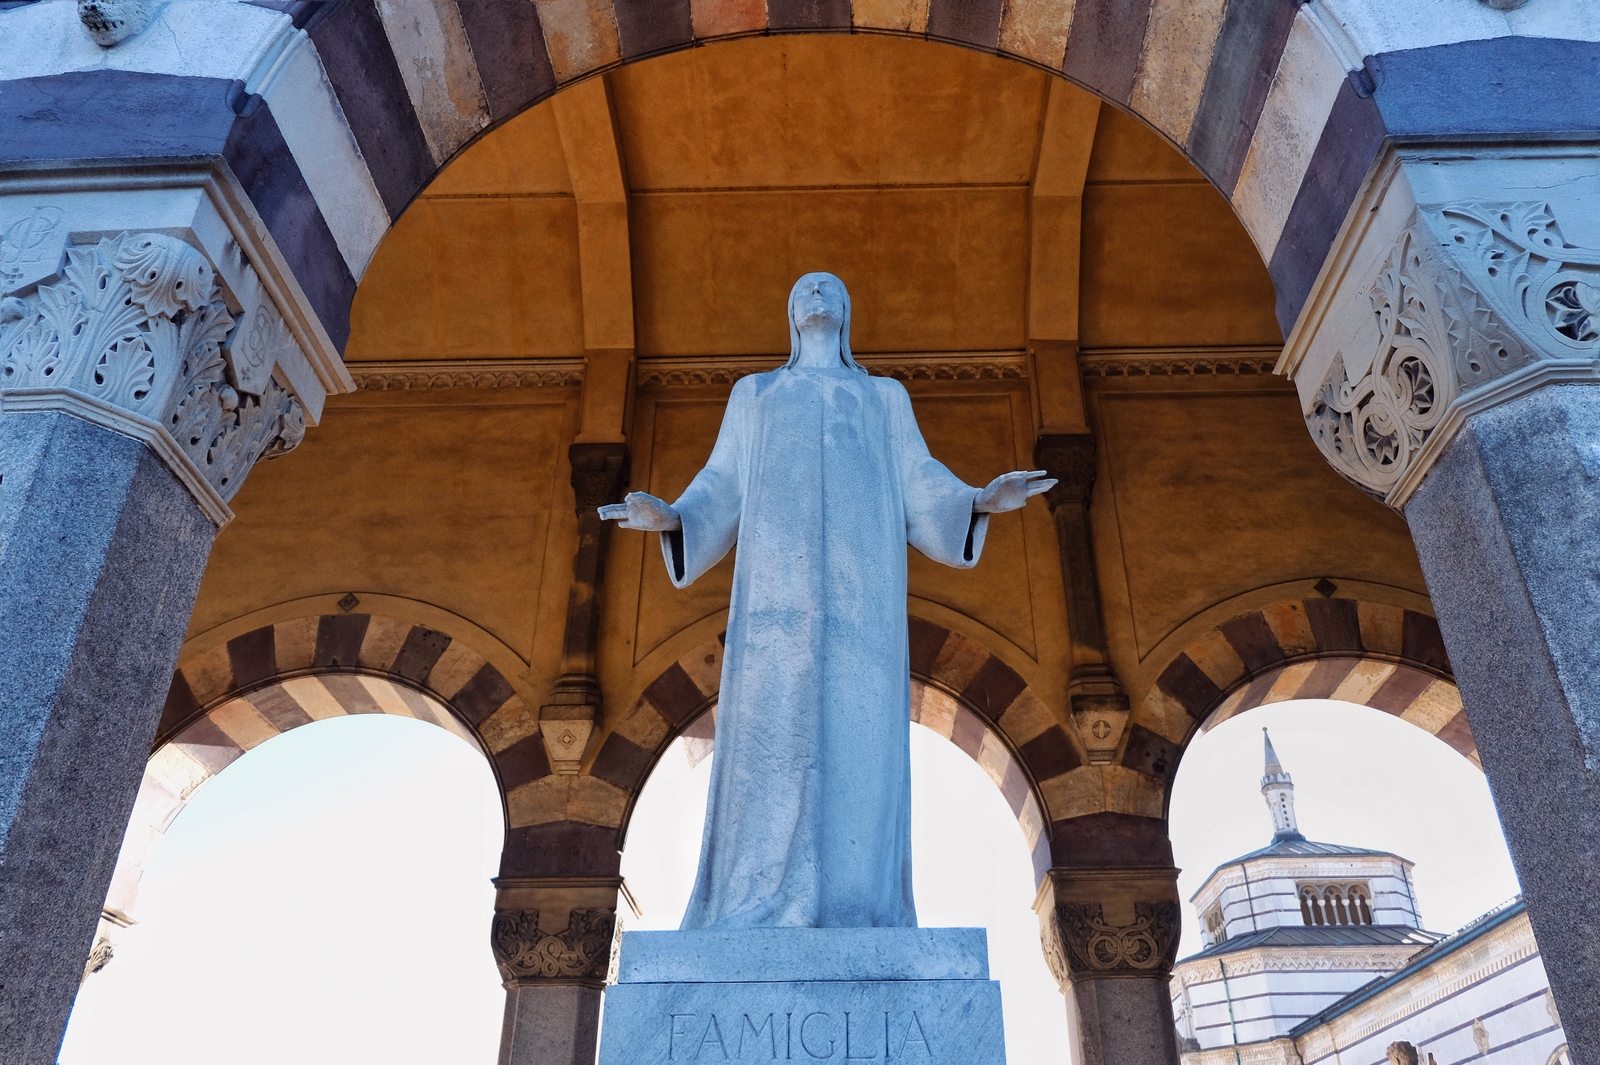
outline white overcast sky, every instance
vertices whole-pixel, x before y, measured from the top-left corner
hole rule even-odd
[[[146,874],[135,927],[124,932],[115,960],[83,989],[60,1060],[63,1065],[493,1065],[504,998],[486,945],[502,826],[493,780],[480,754],[443,730],[413,720],[364,715],[308,725],[252,751],[203,788],[170,829]],[[1365,708],[1322,702],[1283,704],[1252,711],[1197,739],[1186,756],[1174,792],[1170,822],[1185,899],[1215,866],[1269,842],[1272,826],[1259,792],[1262,724],[1295,779],[1301,828],[1309,838],[1396,851],[1412,860],[1425,921],[1433,930],[1450,931],[1518,890],[1483,777],[1467,760],[1408,724]],[[987,925],[993,974],[1002,981],[1011,1065],[1065,1065],[1066,1015],[1038,949],[1031,871],[1019,831],[1000,795],[975,764],[950,744],[917,727],[913,729],[913,843],[918,914],[925,925]],[[710,762],[693,769],[674,748],[653,775],[636,813],[623,870],[644,914],[631,927],[675,927],[694,876]],[[1198,948],[1193,914],[1186,905],[1183,954]]]

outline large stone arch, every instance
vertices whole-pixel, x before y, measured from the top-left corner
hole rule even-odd
[[[1229,200],[1271,270],[1284,332],[1292,327],[1369,168],[1389,137],[1489,135],[1522,131],[1529,115],[1541,115],[1541,131],[1585,130],[1596,124],[1590,94],[1572,92],[1562,108],[1551,110],[1549,80],[1526,78],[1528,69],[1581,70],[1600,54],[1597,33],[1591,19],[1557,4],[1505,15],[1474,0],[1433,0],[1431,16],[1399,22],[1364,0],[1303,5],[1299,0],[1029,0],[659,0],[470,0],[380,7],[368,0],[175,0],[155,12],[159,25],[119,45],[110,62],[97,50],[36,48],[29,42],[82,37],[70,4],[7,4],[11,46],[0,51],[0,124],[17,133],[0,146],[0,161],[12,170],[82,162],[219,160],[244,194],[317,321],[296,331],[302,345],[332,355],[345,346],[354,289],[388,227],[441,168],[478,136],[563,88],[622,64],[723,40],[782,33],[882,33],[972,48],[1049,70],[1142,119],[1188,158]],[[99,123],[110,100],[133,121]]]
[[[1008,664],[980,643],[935,623],[914,616],[910,618],[912,719],[956,745],[978,764],[1003,795],[1017,820],[1039,884],[1050,868],[1049,825],[1037,782],[1039,772],[1056,775],[1080,763],[1083,756],[1044,702]],[[713,712],[720,686],[722,644],[720,635],[688,650],[656,677],[596,750],[587,771],[631,794],[619,830],[625,832],[638,793],[667,746],[680,735],[709,740],[714,734]]]

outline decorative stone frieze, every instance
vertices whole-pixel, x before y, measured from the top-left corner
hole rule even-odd
[[[871,375],[889,377],[902,382],[928,381],[1023,380],[1028,375],[1023,353],[1003,352],[860,355],[857,360]],[[743,377],[777,368],[784,362],[779,356],[769,358],[709,359],[666,358],[641,360],[637,380],[640,387],[677,387],[703,385],[731,385]]]
[[[1372,495],[1399,510],[1466,416],[1556,380],[1600,380],[1600,250],[1568,244],[1548,203],[1531,201],[1500,204],[1458,203],[1418,208],[1367,291],[1376,330],[1358,334],[1375,345],[1337,350],[1305,409],[1306,422],[1320,450],[1338,472]]]
[[[123,234],[68,248],[54,279],[0,298],[0,384],[8,411],[61,409],[144,440],[175,470],[219,526],[227,520],[227,505],[255,461],[291,451],[304,437],[307,417],[296,396],[271,374],[281,348],[295,343],[270,303],[259,304],[248,321],[237,327],[207,258],[185,242],[161,233]],[[31,250],[37,252],[38,234],[30,230]],[[22,280],[17,259],[9,272]]]
[[[1084,350],[1079,353],[1079,372],[1084,379],[1126,379],[1180,377],[1270,377],[1281,353],[1281,348],[1197,348]]]
[[[455,389],[548,388],[575,387],[581,385],[583,378],[582,362],[572,360],[419,361],[413,362],[372,362],[352,364],[349,368],[357,387],[363,391],[414,391]]]
[[[570,909],[567,927],[557,932],[545,933],[540,930],[540,912],[535,909],[500,911],[495,914],[491,931],[491,947],[497,964],[507,986],[535,981],[551,981],[603,983],[608,973],[616,921],[615,910],[606,908]]]

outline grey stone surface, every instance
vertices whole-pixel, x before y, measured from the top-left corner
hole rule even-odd
[[[999,984],[988,979],[986,932],[980,929],[779,929],[722,931],[636,932],[624,934],[618,984],[607,991],[600,1065],[636,1065],[680,1061],[733,1061],[900,1060],[948,1065],[1001,1065],[1005,1060]]]
[[[5,476],[4,509],[0,513],[0,1060],[9,1065],[47,1065],[54,1062],[95,928],[215,530],[184,486],[140,443],[61,413],[8,413],[0,424],[0,470]]]
[[[1405,509],[1469,720],[1495,799],[1575,1061],[1600,1061],[1600,896],[1593,888],[1600,875],[1600,387],[1567,384],[1544,389],[1474,416],[1442,455]]]
[[[1006,1035],[1000,1017],[1000,985],[989,979],[989,947],[984,929],[800,929],[784,928],[729,931],[635,932],[624,933],[618,983],[605,994],[605,1029],[600,1037],[600,1065],[644,1065],[656,1062],[770,1062],[774,1060],[901,1060],[949,1065],[1003,1065]]]
[[[1072,982],[1071,997],[1077,1011],[1081,1065],[1177,1065],[1179,1057],[1166,972],[1149,977],[1077,978]]]
[[[573,984],[547,983],[530,983],[508,987],[498,1065],[594,1065],[602,996],[600,989]]]
[[[729,931],[625,932],[619,967],[621,982],[784,981],[800,975],[810,981],[891,980],[988,980],[986,931],[980,928],[858,929],[775,928]]]
[[[951,1065],[1003,1065],[1005,1059],[999,987],[994,981],[759,982],[720,984],[620,983],[608,991],[599,1065],[653,1065],[670,1062],[884,1060]]]

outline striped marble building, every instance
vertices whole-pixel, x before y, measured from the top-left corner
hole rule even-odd
[[[1445,936],[1426,931],[1411,880],[1411,863],[1394,854],[1308,840],[1297,830],[1292,782],[1267,738],[1263,791],[1276,828],[1271,844],[1216,868],[1190,900],[1202,920],[1202,949],[1176,963],[1170,983],[1183,1065],[1304,1065],[1352,1061],[1417,1065],[1480,1061],[1517,1065],[1570,1065],[1570,1051],[1524,902],[1518,897]]]

